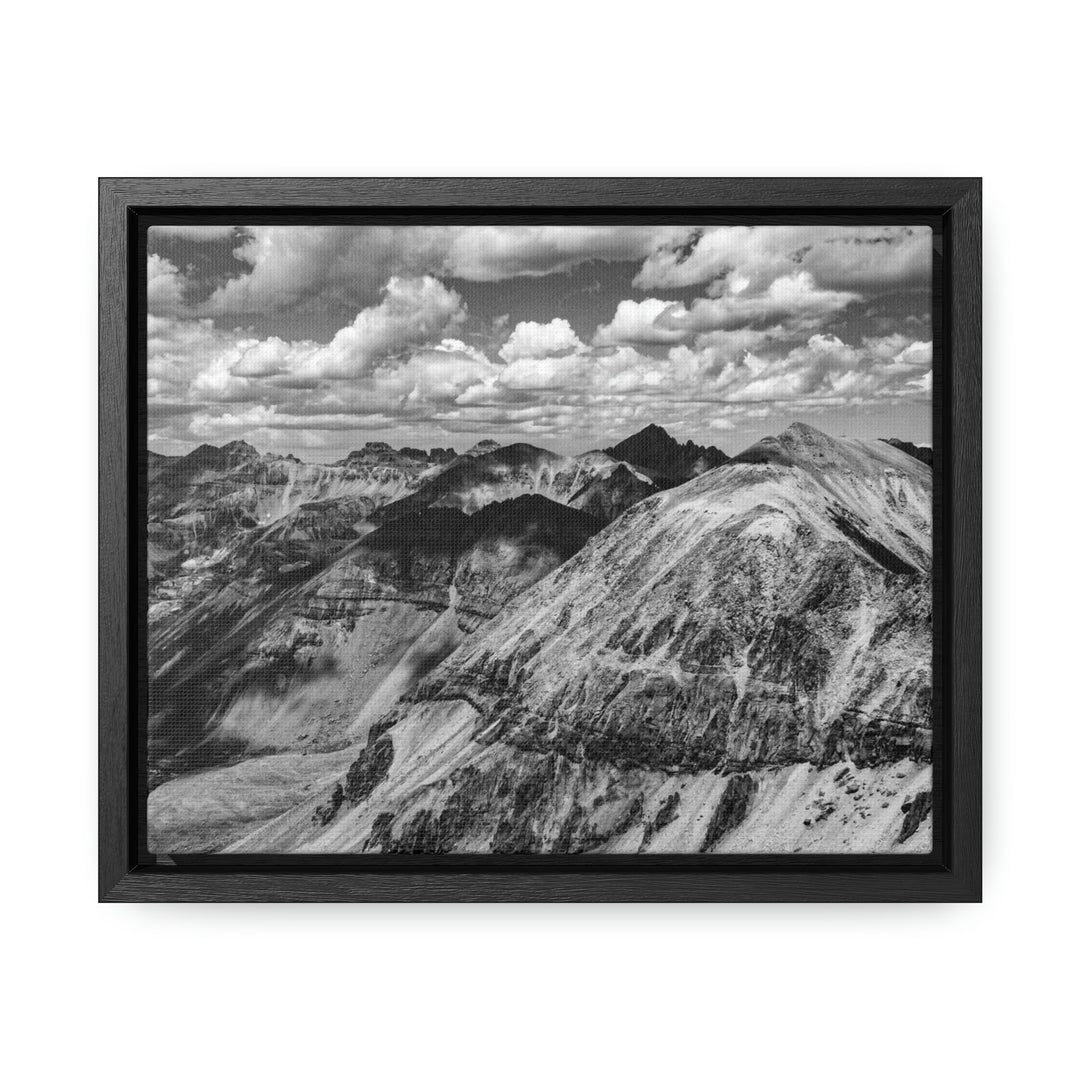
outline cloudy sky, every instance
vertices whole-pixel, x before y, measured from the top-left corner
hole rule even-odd
[[[931,436],[931,233],[928,228],[892,226],[182,226],[153,226],[148,241],[148,445],[159,453],[186,453],[200,443],[245,439],[260,449],[331,461],[369,439],[419,447],[467,448],[481,438],[528,442],[571,453],[610,444],[649,424],[734,452],[798,419],[837,435],[894,436],[928,444]]]

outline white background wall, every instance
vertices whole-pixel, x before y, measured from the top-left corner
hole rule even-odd
[[[1068,887],[1075,875],[1077,330],[1075,41],[1060,5],[1034,2],[1006,9],[978,3],[540,4],[187,3],[20,4],[6,13],[3,237],[4,663],[3,706],[7,1019],[14,1076],[351,1076],[933,1076],[1062,1075],[1073,1066],[1064,1031],[1075,1023],[1075,919]],[[986,903],[960,907],[131,907],[95,905],[95,177],[105,175],[985,175]]]

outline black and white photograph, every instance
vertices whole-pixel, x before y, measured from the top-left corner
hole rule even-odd
[[[322,224],[152,224],[146,238],[146,842],[153,855],[927,855],[933,846],[932,398],[934,233],[925,224],[831,224],[326,225]]]

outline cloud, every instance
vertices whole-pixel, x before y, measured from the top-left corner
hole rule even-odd
[[[313,302],[324,304],[368,304],[387,277],[435,276],[477,282],[489,282],[567,272],[589,261],[641,261],[660,245],[690,234],[688,227],[610,226],[247,226],[233,255],[246,268],[214,290],[198,310],[205,316],[237,315],[289,309]]]
[[[697,228],[690,226],[243,226],[155,226],[152,234],[201,241],[235,238],[236,273],[204,298],[196,314],[218,317],[306,309],[314,305],[324,310],[370,304],[388,277],[432,276],[479,283],[565,273],[590,262],[628,262],[640,264],[633,284],[642,291],[703,286],[729,293],[761,293],[774,281],[804,269],[823,289],[861,293],[908,287],[930,287],[931,235],[929,229],[892,226],[750,226]]]
[[[636,261],[644,258],[662,244],[675,242],[689,233],[689,228],[681,226],[471,226],[447,230],[448,245],[443,264],[444,273],[471,281],[499,281],[514,277],[565,273],[586,262]]]
[[[809,273],[800,271],[772,280],[761,293],[748,293],[741,278],[735,282],[737,292],[694,299],[690,305],[654,298],[620,301],[611,322],[599,325],[592,340],[595,346],[626,344],[644,346],[682,343],[696,336],[698,345],[710,344],[720,347],[724,335],[747,349],[767,337],[791,337],[817,328],[861,298],[858,294],[820,288]]]
[[[929,237],[906,229],[815,229],[460,226],[342,228],[247,227],[234,233],[237,274],[216,288],[158,253],[149,260],[148,409],[152,433],[179,441],[258,433],[268,446],[337,446],[357,430],[394,429],[400,441],[441,431],[614,438],[652,421],[696,439],[784,411],[836,409],[871,402],[927,402],[932,388],[929,322],[911,315],[929,308],[911,289],[921,287]],[[623,299],[598,319],[595,296],[567,292],[565,313],[542,323],[494,313],[521,310],[529,288],[519,284],[504,290],[467,285],[562,272],[592,260],[634,263],[647,296]],[[596,268],[607,289],[630,274]],[[665,299],[665,288],[694,289]]]
[[[820,324],[860,299],[859,294],[819,288],[810,272],[800,271],[771,281],[761,293],[749,294],[744,290],[715,297],[695,299],[688,309],[680,305],[672,305],[656,317],[657,327],[684,334],[728,330],[776,322],[793,323],[795,328],[808,329]]]
[[[519,322],[506,342],[499,351],[499,356],[507,362],[527,358],[543,357],[568,350],[577,350],[583,346],[567,319],[557,318],[547,323],[527,322]]]
[[[545,390],[566,389],[580,384],[587,374],[587,360],[578,353],[559,357],[524,357],[508,365],[498,376],[498,387],[510,390]]]
[[[929,368],[931,361],[930,342],[915,342],[901,338],[894,342],[891,354],[883,350],[882,339],[865,339],[858,347],[845,342],[835,335],[815,334],[805,343],[771,359],[764,359],[751,354],[728,365],[718,376],[717,385],[725,400],[733,402],[772,402],[791,401],[847,404],[916,396],[930,385],[922,380],[921,367]]]
[[[649,298],[641,301],[625,300],[619,303],[612,321],[597,328],[592,342],[598,346],[625,344],[641,345],[654,344],[670,344],[685,340],[690,330],[660,324],[661,318],[671,311],[673,315],[686,317],[685,305],[654,298]]]
[[[239,355],[231,368],[233,375],[255,378],[265,378],[270,376],[287,374],[294,351],[293,346],[276,336],[263,340],[246,341],[238,343]]]
[[[179,313],[185,310],[184,291],[187,283],[185,277],[171,261],[155,253],[148,256],[147,269],[147,301],[148,311],[155,314],[164,314]]]
[[[666,242],[647,256],[633,284],[640,289],[681,288],[725,280],[729,292],[761,292],[775,279],[789,276],[797,269],[806,270],[822,288],[864,292],[918,286],[929,288],[932,256],[932,231],[927,227],[879,226],[738,226],[702,230],[691,243]]]
[[[467,313],[459,294],[446,288],[439,280],[429,276],[418,278],[392,278],[388,281],[380,304],[362,310],[351,325],[339,330],[328,344],[308,351],[294,369],[297,373],[320,378],[354,378],[364,372],[371,364],[411,345],[419,345],[440,338],[446,331],[466,320]]]

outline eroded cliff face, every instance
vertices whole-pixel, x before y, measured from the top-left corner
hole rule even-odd
[[[748,850],[752,835],[761,850],[877,850],[900,845],[919,850],[929,843],[929,819],[909,820],[909,812],[927,808],[931,737],[930,478],[928,467],[888,444],[836,440],[798,424],[725,466],[628,509],[574,557],[526,591],[419,683],[379,725],[386,776],[362,799],[345,797],[331,816],[303,808],[249,841],[303,850],[421,850],[427,842],[441,850],[560,851],[668,850],[677,835],[689,850]]]

